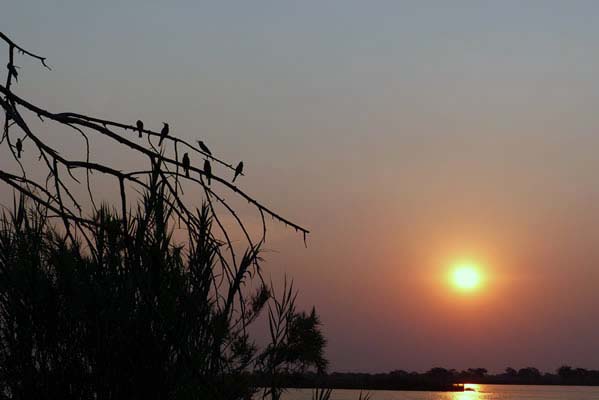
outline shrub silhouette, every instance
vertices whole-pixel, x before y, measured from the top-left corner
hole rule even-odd
[[[305,241],[308,230],[284,218],[223,177],[222,170],[236,178],[244,174],[242,162],[236,167],[214,155],[201,141],[199,148],[174,135],[167,122],[160,133],[148,129],[140,119],[134,125],[81,114],[50,112],[15,94],[18,72],[15,58],[20,54],[38,60],[47,68],[46,59],[22,48],[0,31],[0,41],[8,46],[7,82],[0,86],[0,106],[4,111],[4,127],[0,143],[14,170],[0,170],[0,181],[20,194],[11,211],[0,216],[0,398],[15,399],[243,399],[257,392],[257,375],[270,382],[262,397],[277,398],[282,391],[280,374],[311,369],[323,371],[327,364],[322,354],[325,343],[315,311],[307,314],[296,311],[294,303],[297,294],[292,283],[286,284],[280,299],[275,296],[272,284],[267,285],[261,270],[260,249],[266,238],[266,215],[302,233]],[[58,124],[84,143],[84,154],[69,156],[29,124],[28,116]],[[146,161],[127,170],[97,160],[88,135],[99,135],[135,159]],[[263,230],[254,238],[224,194],[246,201],[259,213]],[[93,174],[104,176],[115,181],[116,204],[95,205]],[[266,307],[273,342],[259,349],[247,331]],[[235,244],[231,231],[221,220],[225,212],[245,241]],[[183,194],[190,187],[203,193],[203,200]],[[36,161],[27,158],[29,154],[40,154]],[[90,212],[83,207],[84,201],[91,203]]]
[[[65,236],[49,224],[42,210],[29,208],[20,200],[12,214],[3,214],[0,223],[0,386],[7,398],[118,398],[141,399],[190,398],[244,398],[254,391],[248,373],[261,371],[275,375],[283,365],[285,372],[302,371],[313,366],[322,372],[326,365],[322,352],[324,343],[316,313],[296,313],[291,300],[296,298],[291,285],[286,288],[287,304],[271,308],[271,317],[281,319],[283,328],[277,342],[259,352],[244,329],[274,297],[264,284],[246,302],[248,320],[242,325],[237,324],[238,310],[216,305],[221,299],[214,293],[214,262],[221,244],[211,239],[212,219],[205,203],[197,212],[201,231],[189,232],[185,246],[174,246],[168,224],[170,211],[158,189],[144,196],[143,204],[129,222],[129,231],[123,231],[120,217],[106,206],[101,208],[95,218],[98,224],[86,247],[80,242],[70,243]],[[241,262],[242,271],[249,272],[251,266],[259,262],[259,249],[248,249]]]

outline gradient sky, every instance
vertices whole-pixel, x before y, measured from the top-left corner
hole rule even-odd
[[[312,229],[307,250],[296,233],[274,225],[268,246],[268,269],[276,278],[286,273],[294,277],[304,308],[315,304],[323,317],[332,371],[425,370],[436,365],[456,368],[485,367],[494,371],[531,365],[549,371],[563,364],[599,369],[596,341],[599,336],[599,178],[599,3],[595,1],[214,1],[19,1],[5,1],[0,8],[0,29],[27,48],[49,57],[52,73],[21,57],[19,93],[54,111],[76,111],[130,122],[139,118],[158,130],[162,121],[170,121],[172,132],[189,139],[201,137],[226,159],[246,161],[247,175],[241,185],[278,211]],[[447,267],[463,257],[482,263],[486,272],[485,288],[474,295],[457,295],[445,282]],[[121,163],[118,153],[106,155]]]

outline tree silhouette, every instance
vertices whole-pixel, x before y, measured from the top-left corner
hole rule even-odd
[[[570,366],[565,366],[565,365],[558,368],[557,373],[562,379],[568,379],[574,376],[576,374],[575,373],[574,369]]]
[[[540,371],[536,368],[532,367],[526,367],[518,370],[518,377],[525,378],[537,378],[541,376],[541,375]]]
[[[15,170],[0,170],[0,180],[17,192],[12,213],[4,213],[0,219],[0,398],[95,398],[100,399],[245,398],[255,390],[250,374],[269,374],[273,387],[263,395],[275,398],[280,392],[275,375],[283,371],[325,370],[324,342],[315,310],[308,314],[295,311],[293,285],[286,283],[281,299],[274,295],[273,285],[263,279],[260,250],[267,236],[267,215],[303,234],[304,243],[309,231],[272,210],[220,175],[221,171],[242,176],[242,170],[212,154],[202,141],[199,148],[174,135],[166,121],[160,132],[153,131],[140,119],[131,124],[76,113],[47,111],[13,92],[18,78],[23,78],[16,63],[16,55],[31,57],[50,70],[45,58],[22,48],[0,31],[0,40],[8,46],[7,82],[0,86],[0,102],[5,118],[0,145],[10,152]],[[124,170],[100,161],[89,137],[94,135],[105,138],[132,157],[145,159],[145,168]],[[44,135],[43,127],[49,122],[58,124],[83,143],[85,150],[78,158],[71,158]],[[267,306],[273,342],[259,350],[247,330]],[[113,179],[118,190],[118,206],[97,203],[93,181],[98,174]],[[261,219],[261,230],[249,231],[227,195],[249,202]],[[245,244],[235,244],[231,230],[222,218],[227,213]],[[21,152],[37,154],[38,161],[29,166],[22,161]],[[191,194],[196,187],[204,194],[201,203]],[[40,118],[42,128],[34,129],[31,117]],[[183,232],[183,240],[173,239],[174,228]],[[89,201],[91,211],[82,205]]]

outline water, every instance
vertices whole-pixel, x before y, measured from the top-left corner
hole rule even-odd
[[[408,391],[370,391],[370,400],[599,400],[599,387],[571,386],[548,386],[526,385],[471,385],[477,391],[473,392],[430,392]],[[282,400],[311,400],[311,390],[306,389],[290,390],[284,394]],[[359,390],[334,390],[330,400],[359,400]]]

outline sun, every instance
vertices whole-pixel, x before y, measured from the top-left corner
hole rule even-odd
[[[458,289],[465,291],[470,291],[474,290],[480,286],[481,280],[481,276],[478,268],[476,264],[472,263],[458,263],[454,268],[451,274],[451,280],[454,286]]]

